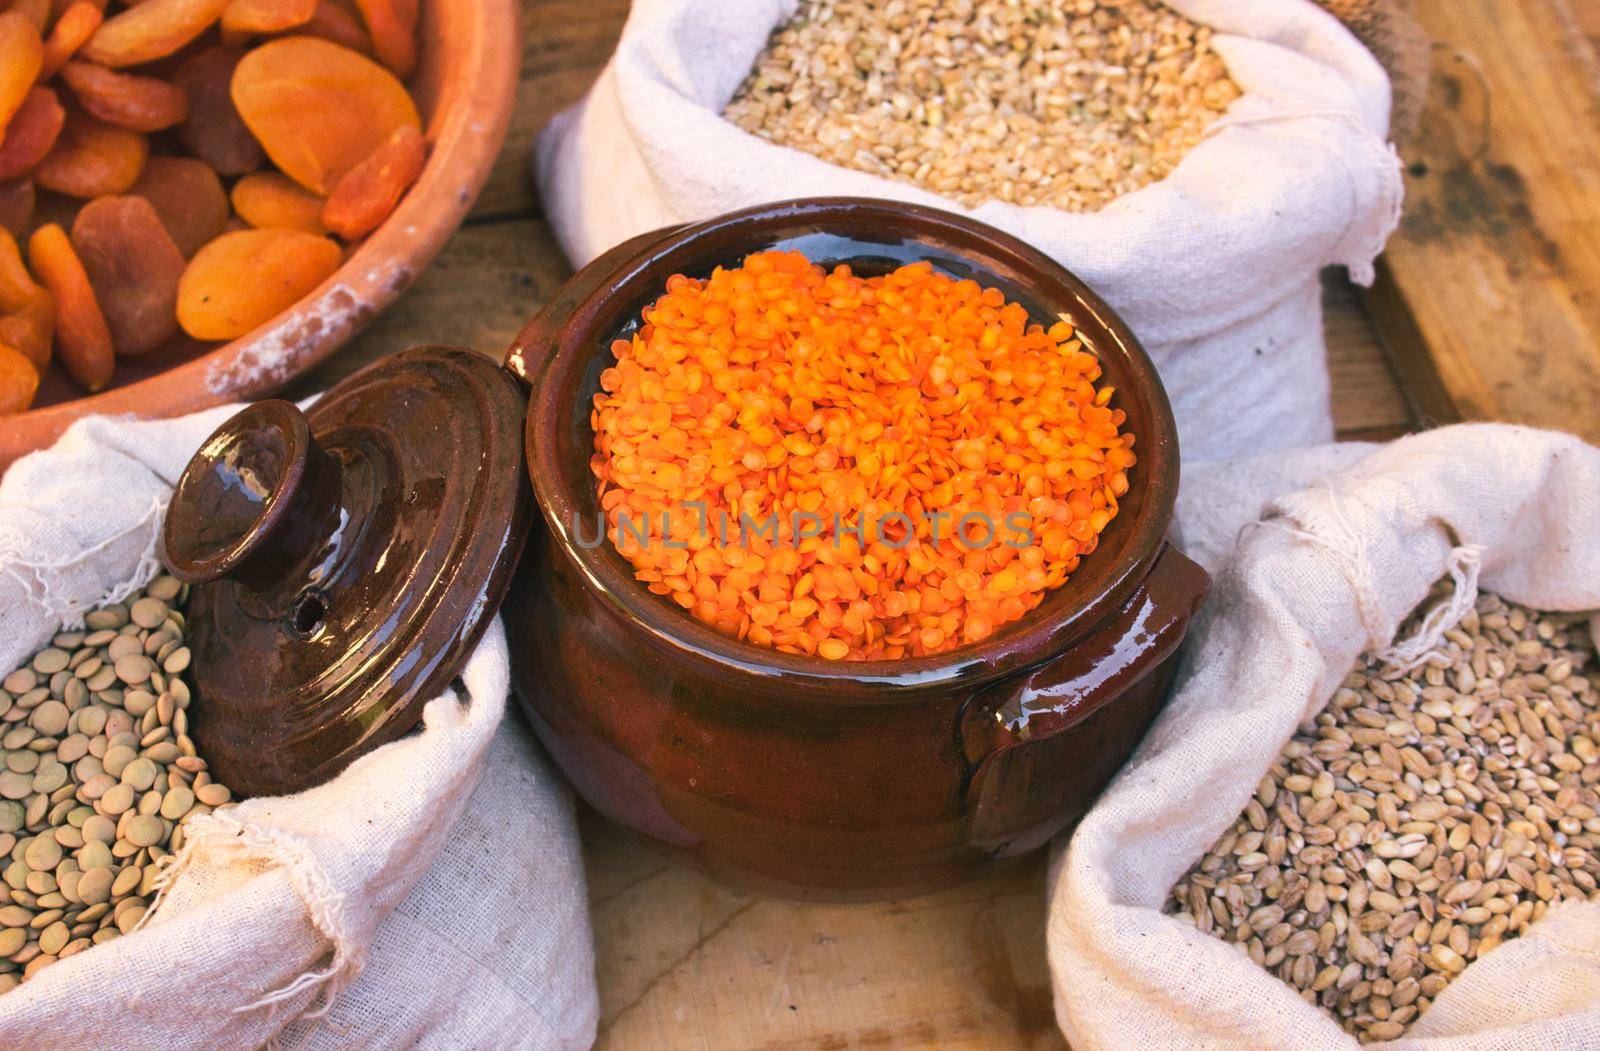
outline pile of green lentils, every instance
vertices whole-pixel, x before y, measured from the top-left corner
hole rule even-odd
[[[163,574],[129,600],[88,613],[83,630],[65,631],[0,681],[0,913],[0,993],[6,992],[44,967],[135,929],[151,904],[162,858],[181,849],[186,818],[229,804],[231,793],[212,779],[187,732],[191,693],[181,674],[189,667],[190,652],[184,643],[186,586]]]

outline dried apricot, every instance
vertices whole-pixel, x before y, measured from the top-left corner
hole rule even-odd
[[[177,313],[180,324],[189,335],[201,340],[228,340],[242,336],[289,307],[318,286],[338,268],[343,254],[335,241],[300,231],[281,229],[255,229],[226,233],[203,247],[186,268],[179,286]]]
[[[202,161],[181,157],[151,157],[138,181],[126,192],[144,198],[151,203],[172,240],[185,258],[191,257],[199,248],[222,232],[229,217],[229,202],[216,173]]]
[[[0,181],[13,180],[28,174],[53,148],[62,129],[66,114],[54,91],[48,88],[36,87],[29,91],[24,102],[14,115],[0,142]]]
[[[320,38],[369,56],[373,53],[372,43],[360,19],[347,8],[334,0],[320,0],[312,17],[300,30],[304,34]]]
[[[36,282],[24,264],[16,241],[8,230],[0,229],[0,344],[15,348],[29,358],[37,369],[42,371],[49,362],[53,327],[53,309],[50,294]]]
[[[176,306],[178,283],[185,269],[185,259],[171,239],[151,203],[141,196],[106,196],[92,201],[79,212],[71,232],[71,241],[88,276],[109,329],[115,354],[136,357],[164,344],[177,331]]]
[[[323,208],[322,221],[331,230],[347,240],[353,240],[366,235],[379,226],[394,209],[405,192],[420,175],[425,159],[426,148],[420,130],[403,125],[395,131],[386,142],[339,180]]]
[[[219,46],[204,50],[187,59],[174,75],[171,82],[185,92],[189,100],[188,117],[178,126],[177,135],[186,150],[224,176],[242,175],[259,168],[266,154],[240,116],[231,97],[229,88],[236,67],[245,53],[239,49]]]
[[[322,221],[324,200],[277,172],[258,172],[241,178],[233,187],[230,196],[234,212],[253,227],[295,229],[323,236],[328,232]]]
[[[0,313],[11,313],[21,309],[38,290],[38,286],[24,264],[16,241],[9,231],[0,229]]]
[[[416,54],[415,45],[418,5],[417,0],[356,0],[373,42],[375,53],[379,60],[401,78],[409,77],[415,67]]]
[[[231,0],[223,12],[221,22],[223,33],[234,37],[278,33],[304,25],[310,21],[316,10],[317,0]]]
[[[76,53],[102,24],[104,16],[101,7],[88,0],[74,0],[62,13],[44,44],[44,61],[39,77],[41,82],[55,75]]]
[[[53,149],[34,169],[34,178],[39,187],[75,197],[90,198],[124,192],[137,180],[148,157],[148,143],[144,135],[99,120],[75,108],[69,108],[64,127]]]
[[[40,286],[27,298],[19,309],[0,315],[0,343],[16,348],[33,362],[41,374],[50,362],[54,327],[54,302],[51,294]]]
[[[26,410],[31,404],[39,383],[39,373],[31,361],[16,349],[0,343],[0,416],[19,413]]]
[[[42,34],[49,20],[52,10],[52,0],[11,0],[9,7],[10,12],[24,15]]]
[[[34,210],[36,195],[33,183],[26,178],[0,183],[0,230],[4,230],[19,236],[27,229]]]
[[[110,333],[86,273],[65,232],[57,224],[47,224],[34,232],[29,244],[29,260],[35,273],[54,299],[56,348],[70,377],[90,392],[99,391],[110,381],[115,366]]]
[[[35,82],[43,62],[43,47],[37,25],[26,15],[16,10],[0,14],[0,135],[4,135],[13,117],[22,106]]]
[[[404,86],[388,70],[356,52],[316,38],[299,36],[271,41],[247,53],[234,72],[230,92],[242,118],[280,170],[311,191],[325,196],[340,177],[379,148],[399,126],[421,127],[416,108]]]
[[[151,62],[176,52],[218,21],[229,0],[143,0],[102,23],[81,50],[82,57],[101,65],[118,68]]]
[[[87,62],[70,61],[61,69],[61,76],[86,112],[100,120],[139,132],[153,132],[177,125],[187,115],[188,101],[184,90],[156,78],[116,72]]]

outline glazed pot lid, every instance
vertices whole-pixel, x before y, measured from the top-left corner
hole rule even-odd
[[[533,512],[521,436],[526,398],[513,376],[483,356],[462,348],[423,347],[379,360],[333,387],[305,412],[285,400],[258,401],[224,423],[196,452],[174,491],[165,526],[166,552],[174,573],[192,585],[186,615],[192,656],[190,734],[216,778],[244,796],[295,792],[330,779],[358,756],[413,729],[425,705],[455,678],[491,621],[509,586]]]

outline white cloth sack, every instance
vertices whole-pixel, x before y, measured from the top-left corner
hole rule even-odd
[[[423,730],[367,754],[326,784],[293,796],[257,799],[187,822],[187,845],[165,897],[143,928],[48,967],[0,999],[0,1048],[247,1048],[275,1038],[281,1047],[581,1048],[593,1041],[598,1011],[584,885],[571,798],[518,719],[503,720],[510,685],[506,638],[497,618],[464,670],[465,698],[450,689],[427,705]],[[164,504],[194,449],[236,406],[157,423],[91,418],[74,426],[53,448],[20,460],[0,480],[0,670],[14,668],[56,631],[107,599],[120,599],[153,575]]]
[[[579,266],[622,240],[655,229],[785,198],[839,195],[891,198],[965,213],[1029,241],[1081,277],[1120,313],[1149,350],[1173,399],[1185,458],[1209,459],[1332,439],[1318,270],[1343,263],[1359,283],[1371,282],[1373,261],[1397,222],[1403,189],[1397,159],[1386,143],[1390,85],[1379,64],[1337,20],[1307,0],[1167,0],[1172,8],[1216,29],[1215,46],[1245,94],[1169,178],[1085,215],[992,202],[970,209],[916,186],[845,168],[753,136],[719,116],[777,26],[794,12],[798,0],[635,0],[615,54],[586,98],[551,121],[538,140],[534,166],[548,217],[569,258]]]
[[[1600,451],[1571,436],[1502,425],[1462,425],[1406,438],[1388,446],[1336,445],[1242,463],[1204,465],[1186,473],[1178,507],[1187,550],[1214,573],[1214,589],[1192,628],[1174,696],[1138,751],[1082,822],[1054,865],[1049,886],[1048,945],[1058,1019],[1075,1051],[1110,1048],[1351,1049],[1358,1045],[1336,1023],[1230,945],[1161,910],[1173,885],[1236,818],[1296,725],[1321,709],[1363,652],[1381,652],[1436,580],[1452,575],[1463,595],[1481,588],[1534,608],[1563,611],[1600,609]],[[1428,1050],[1600,1047],[1600,904],[1565,904],[1469,966],[1391,1048]]]

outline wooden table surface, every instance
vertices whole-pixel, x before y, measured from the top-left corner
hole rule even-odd
[[[586,811],[582,816],[602,1013],[599,1046],[606,1048],[986,1048],[1060,1048],[1044,954],[1044,859],[1038,856],[1008,872],[933,896],[882,905],[810,906],[753,898],[723,888],[646,851],[617,829]],[[627,0],[525,0],[522,93],[503,156],[468,223],[411,290],[350,347],[297,385],[296,394],[319,389],[378,356],[426,342],[462,343],[495,356],[571,272],[544,221],[526,167],[532,141],[551,115],[579,98],[609,54],[626,15]],[[1394,286],[1426,283],[1429,267],[1447,282],[1448,265],[1436,246],[1406,257],[1388,271],[1388,287],[1365,304],[1337,272],[1324,276],[1334,418],[1342,437],[1383,439],[1414,429],[1420,420],[1379,342],[1412,340],[1401,359],[1428,401],[1429,419],[1501,413],[1493,397],[1465,412],[1418,365],[1417,348],[1454,325],[1482,325],[1483,309],[1453,318],[1450,299],[1481,294],[1495,253],[1517,243],[1517,215],[1478,216],[1478,227],[1500,238],[1478,239],[1473,280],[1423,298],[1426,332],[1417,334],[1413,305]],[[1574,18],[1566,0],[1473,0],[1454,13],[1459,0],[1419,0],[1434,32],[1464,35],[1517,7],[1549,4],[1535,29],[1565,21],[1575,40],[1600,30],[1600,2]],[[1546,245],[1537,278],[1550,311],[1579,300],[1565,318],[1594,319],[1596,286],[1571,295],[1549,280],[1549,261],[1561,251]],[[1435,133],[1421,139],[1436,168],[1453,164]],[[1600,198],[1591,193],[1548,205],[1595,210]],[[1486,204],[1445,198],[1439,207],[1472,209]],[[1527,66],[1543,60],[1531,49],[1520,57]],[[1426,241],[1427,232],[1411,229],[1405,241]],[[1567,181],[1597,177],[1594,165]],[[1575,338],[1580,325],[1558,331]],[[1594,258],[1576,260],[1593,272]]]
[[[1433,75],[1419,133],[1407,149],[1405,215],[1382,260],[1379,281],[1365,303],[1418,407],[1431,420],[1488,419],[1560,427],[1600,442],[1600,75],[1600,0],[1417,0],[1417,16],[1433,41]]]

